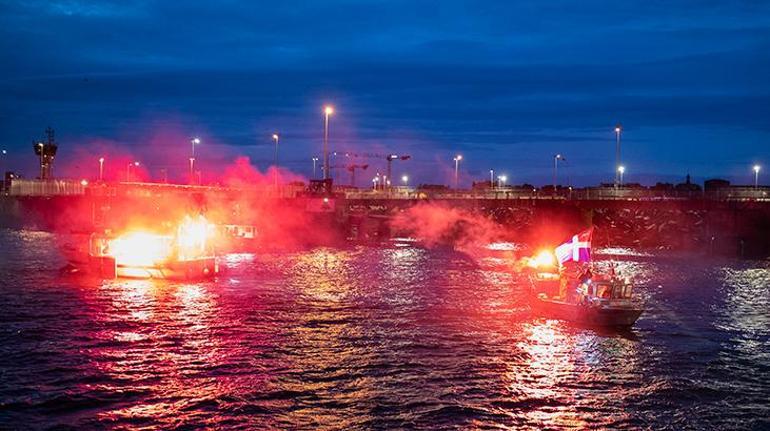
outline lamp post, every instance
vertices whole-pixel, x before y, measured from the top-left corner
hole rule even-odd
[[[329,179],[329,155],[328,148],[329,122],[329,118],[334,112],[334,107],[327,105],[324,109],[324,126],[323,155],[323,164],[324,180]]]
[[[137,161],[133,162],[131,162],[127,164],[127,169],[126,182],[130,182],[131,178],[131,167],[134,166],[138,167],[141,164]]]
[[[195,137],[195,138],[191,139],[191,156],[189,160],[190,160],[190,184],[193,184],[195,181],[195,173],[194,169],[195,157],[195,146],[201,143],[201,141],[199,138]]]
[[[458,155],[453,158],[453,159],[455,163],[455,170],[454,187],[456,190],[459,189],[459,162],[463,159],[462,155]]]
[[[1,149],[0,153],[2,156],[2,169],[0,169],[0,175],[2,175],[2,177],[0,177],[0,193],[1,193],[5,190],[6,182],[6,169],[7,169],[6,165],[7,151],[6,149]]]
[[[492,169],[489,170],[490,176],[490,188],[491,190],[494,186],[494,170]]]
[[[40,151],[40,179],[43,180],[44,178],[44,158],[43,153],[44,149],[44,145],[42,142],[38,142],[37,145],[39,147]]]
[[[754,176],[755,176],[754,180],[754,188],[757,189],[758,189],[758,176],[761,169],[761,166],[757,164],[753,166]]]
[[[408,186],[409,177],[406,175],[402,175],[401,179],[404,185],[404,186]]]
[[[554,154],[554,160],[553,181],[553,188],[554,194],[556,193],[557,183],[558,166],[558,162],[559,160],[566,161],[566,158],[564,157],[560,154],[556,154],[555,156]]]
[[[317,178],[316,173],[316,166],[319,159],[317,157],[313,157],[312,160],[313,167],[312,174],[313,179]]]
[[[278,154],[279,136],[276,132],[271,136],[275,143],[274,160],[274,184],[277,190],[278,184]]]
[[[621,165],[622,166],[619,166],[617,170],[619,177],[619,186],[622,187],[623,185],[623,177],[626,169],[625,166]]]
[[[505,186],[505,182],[507,181],[507,176],[505,175],[500,175],[502,176],[498,176],[498,181],[499,185],[501,188]]]
[[[103,182],[103,167],[105,159],[104,157],[101,157],[98,159],[99,163],[99,181],[102,182]]]
[[[620,183],[623,181],[619,179],[620,175],[621,159],[621,143],[622,125],[619,123],[615,125],[614,131],[616,135],[616,160],[615,167],[616,165],[615,183],[616,189]]]

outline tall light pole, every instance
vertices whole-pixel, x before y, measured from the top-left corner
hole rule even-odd
[[[43,180],[44,178],[44,162],[43,157],[44,145],[42,142],[38,142],[37,145],[39,147],[40,151],[40,179]]]
[[[141,164],[137,161],[133,162],[131,162],[127,164],[127,169],[126,182],[130,182],[131,178],[131,167],[134,166],[138,167]]]
[[[489,170],[490,176],[490,188],[491,190],[494,186],[494,170],[492,169]]]
[[[564,157],[560,154],[556,154],[555,156],[554,154],[554,160],[553,181],[553,187],[554,193],[556,193],[557,183],[558,166],[558,162],[559,160],[566,161],[566,158]]]
[[[501,187],[501,188],[505,186],[505,182],[507,181],[507,177],[506,175],[502,175],[498,177],[499,186]]]
[[[459,187],[459,162],[463,159],[462,155],[458,155],[453,158],[453,159],[455,163],[455,170],[454,187],[456,191]]]
[[[324,178],[325,180],[330,178],[329,169],[329,153],[328,148],[329,126],[329,118],[334,112],[334,108],[328,104],[324,109],[324,127],[323,156],[323,166]]]
[[[614,129],[616,136],[616,160],[615,167],[616,171],[615,178],[615,187],[618,187],[620,180],[619,181],[620,174],[619,176],[621,164],[621,142],[622,126],[619,122]]]
[[[312,173],[313,177],[313,179],[317,179],[316,170],[317,163],[319,159],[317,157],[313,157],[312,159],[313,169]]]
[[[758,165],[754,165],[753,168],[755,178],[754,185],[755,189],[758,189],[758,176],[761,169],[761,166],[757,164]]]
[[[0,193],[1,193],[5,190],[6,180],[6,176],[5,178],[7,168],[6,163],[7,154],[7,150],[3,148],[0,152],[0,156],[1,154],[2,156],[3,165],[2,163],[2,169],[0,169]]]
[[[621,165],[622,166],[619,166],[617,170],[619,177],[619,186],[622,187],[623,185],[623,177],[626,169],[625,166]]]
[[[104,157],[101,157],[98,159],[99,163],[99,181],[102,182],[103,182],[103,167],[105,159]]]
[[[277,190],[278,184],[278,154],[279,136],[276,132],[271,136],[275,143],[274,160],[274,184]]]
[[[191,139],[191,156],[189,160],[190,160],[190,184],[193,184],[195,181],[194,164],[195,162],[195,146],[201,143],[201,141],[199,138],[195,137],[196,138]]]

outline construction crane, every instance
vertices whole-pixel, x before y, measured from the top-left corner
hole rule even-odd
[[[387,163],[387,175],[385,184],[387,187],[387,180],[392,181],[392,162],[398,160],[405,161],[411,159],[410,155],[387,154],[371,153],[363,153],[341,152],[336,152],[336,151],[332,154],[335,156],[341,156],[358,158],[379,159],[385,159]]]
[[[368,164],[350,164],[348,165],[339,165],[331,166],[330,169],[339,169],[343,168],[350,172],[350,187],[356,187],[355,176],[356,169],[367,170],[369,166]]]

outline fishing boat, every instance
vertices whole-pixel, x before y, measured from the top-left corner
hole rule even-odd
[[[614,271],[608,276],[595,276],[591,260],[591,229],[576,235],[570,240],[556,248],[553,253],[549,250],[544,251],[529,262],[531,287],[529,301],[532,312],[536,315],[543,317],[563,320],[587,326],[621,328],[633,326],[644,310],[642,304],[632,296],[633,284],[629,279],[618,276]]]
[[[579,285],[577,294],[570,298],[561,298],[557,296],[549,296],[543,289],[545,283],[550,285],[551,281],[539,281],[535,278],[530,296],[530,306],[534,314],[544,317],[568,321],[588,326],[615,327],[629,327],[633,325],[643,312],[643,308],[631,295],[632,285],[624,280],[589,280]]]
[[[220,269],[217,257],[213,250],[210,239],[214,228],[201,216],[197,218],[186,216],[171,235],[138,229],[125,231],[119,234],[108,232],[93,233],[88,240],[88,249],[86,259],[70,259],[70,268],[75,272],[80,270],[104,278],[138,278],[181,279],[186,280],[212,277],[219,273]]]

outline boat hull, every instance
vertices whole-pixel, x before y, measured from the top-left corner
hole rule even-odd
[[[615,327],[619,328],[632,326],[640,316],[643,311],[641,308],[629,307],[625,306],[621,307],[608,305],[600,305],[600,306],[576,304],[559,301],[551,299],[547,299],[533,295],[530,300],[530,304],[533,312],[542,317],[557,319],[573,322],[581,325],[603,327]]]
[[[220,269],[216,257],[206,257],[182,261],[168,262],[162,265],[152,266],[129,266],[116,264],[114,259],[110,257],[90,257],[89,268],[92,273],[104,278],[122,278],[188,280],[209,278],[217,275]]]

